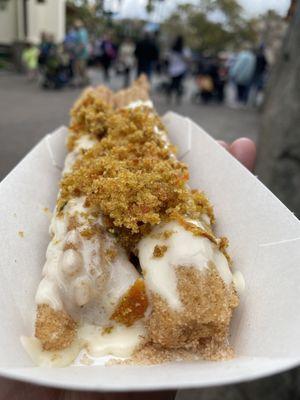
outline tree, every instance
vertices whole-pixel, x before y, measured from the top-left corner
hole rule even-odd
[[[67,0],[66,5],[66,18],[67,26],[72,26],[75,20],[79,19],[83,21],[86,27],[88,27],[89,31],[95,35],[102,34],[107,28],[111,26],[111,21],[105,13],[104,4],[104,0],[95,0],[92,2],[88,0]]]
[[[146,9],[146,10],[149,14],[153,12],[155,9],[156,4],[158,3],[162,3],[166,0],[147,0]]]
[[[177,10],[163,23],[162,30],[170,37],[179,34],[184,36],[189,47],[196,51],[209,51],[215,53],[225,49],[233,49],[237,48],[244,42],[256,43],[257,37],[254,24],[252,20],[248,20],[243,17],[243,10],[236,0],[204,0],[197,6],[190,4],[185,4],[178,6]],[[217,12],[218,14],[218,20],[212,16]]]
[[[219,11],[224,15],[227,25],[232,26],[241,20],[242,16],[243,10],[242,6],[235,0],[202,0],[200,4],[202,11],[207,14],[215,11]]]
[[[299,49],[300,39],[300,32],[299,28],[300,16],[300,2],[298,1],[295,7],[295,12],[284,41],[278,61],[274,68],[269,82],[269,86],[263,112],[261,137],[259,143],[259,154],[257,170],[260,179],[295,213],[300,216],[300,106],[300,53]]]

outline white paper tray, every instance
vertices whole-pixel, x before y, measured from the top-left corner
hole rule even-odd
[[[76,389],[118,391],[202,387],[242,381],[266,376],[300,364],[300,295],[300,224],[293,214],[255,177],[199,127],[190,120],[173,113],[167,113],[164,120],[172,142],[180,146],[179,156],[189,165],[191,174],[190,185],[205,191],[215,207],[218,234],[227,236],[230,241],[230,252],[238,269],[242,271],[246,282],[246,289],[239,308],[233,318],[231,339],[237,354],[236,359],[225,362],[192,362],[171,363],[153,366],[87,366],[56,369],[34,367],[21,345],[19,336],[32,334],[34,311],[34,295],[39,282],[48,242],[49,213],[45,212],[45,206],[52,210],[56,199],[60,170],[64,160],[66,128],[61,128],[43,139],[0,184],[0,202],[1,218],[0,233],[1,245],[0,336],[2,345],[0,349],[0,375],[42,384]]]

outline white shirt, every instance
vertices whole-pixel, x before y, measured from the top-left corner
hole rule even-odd
[[[175,77],[180,75],[186,72],[187,68],[187,64],[185,60],[187,56],[185,49],[182,53],[174,52],[176,51],[171,51],[169,57],[169,65],[168,72],[171,77]]]

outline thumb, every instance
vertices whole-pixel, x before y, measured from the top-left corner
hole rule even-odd
[[[250,139],[246,138],[240,138],[236,140],[229,146],[229,150],[231,154],[247,168],[252,172],[255,166],[256,156],[256,146],[254,142]]]

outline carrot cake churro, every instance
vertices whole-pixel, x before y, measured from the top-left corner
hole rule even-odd
[[[36,294],[37,311],[34,338],[23,338],[23,344],[38,364],[66,365],[75,359],[80,351],[95,358],[108,354],[124,357],[131,357],[131,361],[168,360],[188,353],[211,359],[232,357],[232,350],[228,344],[229,326],[233,311],[239,302],[234,274],[231,269],[231,259],[227,252],[228,240],[215,235],[213,229],[214,219],[213,208],[203,192],[188,187],[189,174],[187,166],[176,158],[176,152],[159,117],[155,112],[148,93],[149,87],[147,80],[142,77],[129,88],[115,93],[102,86],[86,90],[73,107],[67,142],[68,150],[56,205],[50,228],[51,241],[48,247],[42,280]]]

